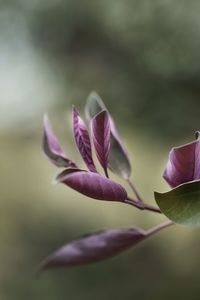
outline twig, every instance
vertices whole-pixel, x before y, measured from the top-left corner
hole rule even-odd
[[[173,221],[167,221],[165,222],[160,224],[154,227],[153,227],[150,229],[146,231],[148,237],[149,236],[150,236],[160,231],[165,228],[166,228],[175,224]]]
[[[138,192],[134,185],[128,177],[127,182],[131,188],[135,195],[139,203],[140,202],[144,202],[142,198]]]
[[[162,213],[160,209],[158,208],[147,204],[142,201],[142,202],[137,201],[129,197],[125,200],[126,203],[135,207],[141,210],[147,210],[158,213]]]
[[[109,177],[109,176],[107,168],[104,168],[105,175],[108,179]]]

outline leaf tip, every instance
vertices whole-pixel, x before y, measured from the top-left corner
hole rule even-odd
[[[53,176],[52,183],[51,181],[52,185],[56,185],[60,182],[57,177],[59,176],[57,174],[54,178]]]
[[[43,116],[43,122],[45,123],[49,120],[48,115],[48,113],[46,111]]]
[[[94,90],[93,90],[89,93],[88,98],[88,100],[91,101],[95,99],[96,100],[97,100],[101,99],[98,93]]]
[[[198,140],[200,139],[200,131],[196,131],[195,133],[195,137],[197,141]]]
[[[73,115],[77,115],[75,116],[79,115],[78,111],[74,105],[72,105],[72,111]]]

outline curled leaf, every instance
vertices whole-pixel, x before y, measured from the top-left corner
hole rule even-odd
[[[90,140],[88,131],[83,121],[78,113],[74,107],[73,109],[73,130],[76,143],[80,153],[88,168],[91,172],[97,172],[96,169],[95,165],[92,158],[92,153]]]
[[[131,166],[129,158],[126,150],[122,142],[114,121],[109,113],[111,136],[111,141],[109,157],[109,163],[108,167],[115,173],[119,176],[125,179],[128,179],[131,175]],[[103,110],[107,110],[108,111],[105,105],[97,93],[93,92],[89,95],[86,105],[85,110],[87,119],[90,120],[97,114]]]
[[[184,183],[191,181],[200,179],[200,139],[198,138],[197,140],[191,143],[178,147],[173,148],[170,152],[169,155],[169,159],[165,170],[163,176],[164,178],[172,188]]]
[[[196,226],[200,226],[200,181],[195,181],[191,182],[185,183],[165,193],[159,193],[155,192],[155,199],[162,212],[171,220],[177,223],[185,225]]]
[[[100,232],[93,234],[87,236],[74,241],[66,245],[59,249],[47,258],[41,265],[42,270],[48,269],[65,267],[76,266],[87,264],[99,261],[113,256],[129,248],[134,246],[145,238],[146,234],[144,230],[140,229],[130,228],[132,229],[116,229],[105,231]]]
[[[75,169],[70,169],[73,171],[68,170],[64,171],[57,176],[57,181],[62,183],[83,194],[89,197],[100,200],[118,201],[122,202],[127,199],[127,194],[124,188],[119,184],[110,179],[99,175],[99,174],[91,172],[83,171]]]
[[[56,136],[53,131],[47,116],[46,114],[44,117],[44,123],[43,145],[43,149],[45,153],[51,161],[54,164],[59,167],[63,167],[66,168],[71,167],[76,168],[76,164],[65,156],[64,152],[61,147]]]
[[[93,141],[97,156],[98,159],[106,173],[107,173],[107,168],[109,155],[110,145],[110,122],[108,113],[104,110],[96,115],[92,120],[92,127]]]

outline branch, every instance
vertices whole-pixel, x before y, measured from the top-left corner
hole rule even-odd
[[[129,197],[125,200],[125,204],[126,203],[135,207],[141,210],[147,210],[158,213],[162,213],[160,209],[157,207],[152,206],[147,204],[142,201],[141,203],[141,201],[137,201]]]
[[[142,198],[138,192],[136,188],[129,178],[128,177],[127,182],[131,188],[135,195],[139,203],[140,202],[144,202]]]
[[[160,224],[154,227],[153,227],[150,229],[146,231],[148,237],[149,236],[150,236],[164,229],[165,228],[166,228],[175,224],[173,221],[167,221],[165,222]]]

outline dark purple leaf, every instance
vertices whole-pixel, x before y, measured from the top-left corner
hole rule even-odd
[[[76,168],[76,164],[65,156],[64,152],[61,147],[56,136],[53,131],[47,116],[46,114],[44,117],[44,124],[43,145],[43,149],[45,153],[51,161],[54,164],[59,167],[63,167],[66,168],[71,167]]]
[[[146,235],[145,230],[132,228],[130,229],[116,229],[105,231],[100,232],[81,238],[70,243],[66,245],[59,249],[47,258],[41,265],[41,270],[47,269],[65,267],[75,266],[87,264],[106,259],[115,255],[129,248],[135,246],[139,242],[145,239]]]
[[[165,170],[163,176],[170,186],[173,188],[181,184],[192,181],[200,179],[200,139],[188,144],[179,147],[173,148],[172,149],[169,154],[169,159]]]
[[[102,176],[96,173],[84,171],[73,169],[72,173],[68,170],[64,171],[57,176],[57,181],[62,183],[83,194],[89,197],[100,200],[118,201],[122,202],[127,199],[127,194],[125,190],[121,185],[117,183],[112,180]]]
[[[125,179],[128,179],[131,175],[131,166],[127,151],[121,139],[117,129],[114,121],[110,114],[109,115],[110,121],[111,137],[111,141],[109,157],[109,165],[108,165],[111,170],[119,176]],[[97,93],[93,92],[89,95],[85,108],[86,116],[89,121],[94,117],[100,112],[104,110],[108,111],[105,105],[102,100]]]
[[[97,172],[92,157],[91,145],[88,131],[83,121],[79,115],[75,108],[73,108],[73,128],[75,140],[80,153],[88,168],[91,172]]]
[[[77,168],[68,168],[66,169],[56,176],[55,181],[55,183],[59,183],[62,182],[63,178],[64,177],[68,175],[72,174],[76,172],[87,172],[87,171]]]
[[[109,116],[107,112],[108,111],[103,111],[98,114],[92,119],[92,130],[94,146],[96,151],[97,157],[98,159],[105,171],[106,174],[107,172],[107,168],[109,155],[110,145],[110,123]]]

